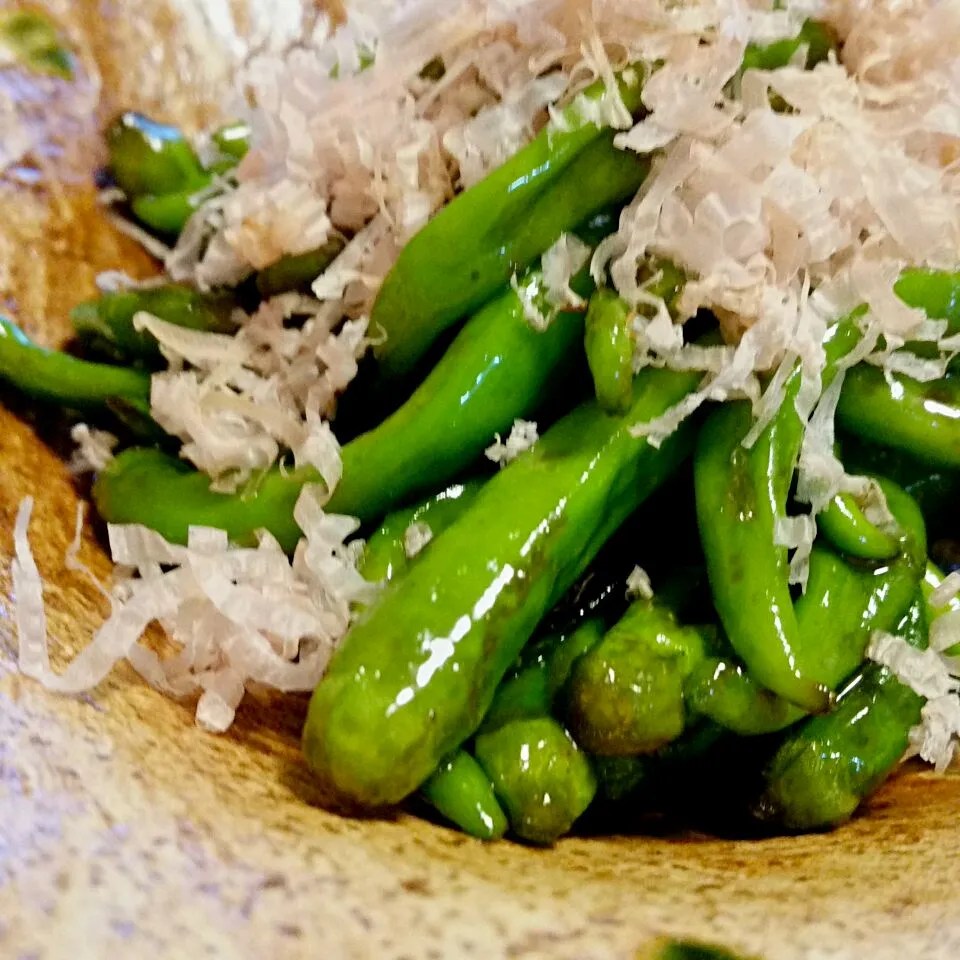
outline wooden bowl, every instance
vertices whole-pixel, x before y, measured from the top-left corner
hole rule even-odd
[[[128,669],[119,669],[90,698],[57,698],[17,674],[9,565],[13,519],[22,496],[36,497],[32,536],[46,591],[51,633],[64,652],[79,650],[103,618],[106,602],[85,577],[64,567],[64,551],[72,537],[78,492],[55,448],[60,441],[47,413],[33,413],[5,393],[0,411],[0,839],[0,957],[108,957],[113,949],[132,957],[608,958],[645,956],[658,935],[696,937],[765,958],[960,958],[960,775],[935,776],[912,765],[900,772],[851,824],[829,835],[737,842],[696,835],[568,839],[549,851],[503,843],[487,846],[405,814],[393,820],[346,820],[321,810],[298,749],[306,699],[246,700],[229,735],[216,737],[195,728],[191,708],[160,697]],[[69,307],[93,293],[96,273],[116,267],[142,277],[156,269],[147,256],[108,225],[96,208],[92,177],[103,157],[97,131],[119,109],[136,107],[191,128],[206,120],[248,38],[300,11],[300,0],[273,3],[235,0],[46,0],[80,57],[78,84],[39,83],[9,69],[0,73],[0,92],[31,126],[42,158],[39,183],[30,184],[32,160],[0,182],[0,296],[23,327],[49,346],[67,337]],[[88,525],[79,558],[101,579],[110,571],[104,550]]]

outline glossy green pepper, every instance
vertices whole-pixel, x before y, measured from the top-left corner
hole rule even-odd
[[[425,524],[429,529],[431,536],[436,536],[458,519],[473,502],[483,485],[483,479],[473,479],[464,483],[454,484],[417,505],[395,511],[388,515],[378,529],[367,541],[359,569],[365,578],[372,581],[390,581],[404,574],[409,567],[410,561],[407,550],[407,531],[415,524]]]
[[[277,295],[291,291],[306,290],[318,278],[343,250],[346,244],[344,238],[335,234],[327,242],[317,249],[296,255],[288,255],[258,272],[255,281],[258,293],[265,300]]]
[[[131,201],[131,209],[137,220],[154,232],[172,237],[179,235],[189,219],[196,211],[203,201],[206,189],[212,184],[212,178],[184,190],[160,194],[142,194],[134,197]]]
[[[632,313],[629,306],[616,292],[609,289],[600,289],[591,297],[585,321],[585,348],[598,402],[603,409],[610,413],[622,413],[630,404],[635,341],[631,328]]]
[[[503,836],[507,828],[507,819],[498,801],[489,777],[473,757],[465,751],[459,749],[450,757],[442,761],[435,772],[421,786],[420,793],[439,813],[467,834],[483,840],[496,840]]]
[[[837,408],[837,423],[847,431],[866,440],[894,448],[911,455],[935,467],[960,470],[960,375],[950,375],[940,380],[924,383],[899,375],[886,376],[877,368],[862,364],[847,372]]]
[[[863,800],[878,788],[902,758],[908,745],[910,729],[919,722],[924,699],[902,684],[887,668],[869,662],[855,675],[840,696],[834,712],[810,719],[788,733],[764,772],[764,788],[753,810],[757,818],[783,829],[800,831],[830,828],[849,819]],[[896,631],[914,646],[923,649],[927,643],[926,613],[923,598],[919,596]]]
[[[134,329],[134,317],[142,311],[186,329],[232,335],[238,327],[231,317],[237,302],[228,294],[203,294],[185,285],[169,284],[161,287],[114,291],[77,305],[71,312],[71,320],[76,334],[86,347],[118,361],[158,368],[165,364],[155,337],[147,331]]]
[[[657,449],[631,434],[631,427],[663,413],[695,387],[699,375],[650,369],[634,379],[634,403],[624,418],[610,418],[592,403],[581,406],[550,429],[533,448],[490,479],[466,515],[432,542],[431,547],[403,579],[388,587],[378,605],[347,634],[313,696],[304,733],[304,750],[310,766],[340,801],[369,808],[396,803],[416,789],[440,761],[478,728],[493,699],[497,686],[544,615],[590,563],[603,544],[642,500],[671,475],[691,449],[693,424],[685,425]]]
[[[802,377],[799,366],[787,381],[785,398],[777,414],[749,451],[741,445],[754,421],[748,402],[725,403],[712,413],[701,431],[694,462],[697,514],[714,602],[728,638],[756,681],[810,713],[825,712],[831,705],[831,692],[819,675],[819,663],[801,658],[797,649],[798,628],[788,581],[787,549],[774,543],[777,519],[786,515],[787,500],[805,429],[793,403]],[[832,327],[824,346],[829,358],[823,381],[829,382],[834,363],[858,343],[861,333],[850,317]]]
[[[387,337],[375,350],[382,372],[395,377],[409,371],[439,334],[486,301],[510,281],[511,276],[533,262],[562,235],[595,212],[633,196],[646,175],[649,163],[613,146],[614,133],[580,120],[576,103],[564,112],[566,130],[551,123],[528,145],[472,187],[457,196],[405,245],[381,288],[371,314],[371,325],[382,328]],[[621,97],[630,111],[641,109],[642,67],[624,71],[619,85]],[[599,99],[604,93],[604,83],[599,81],[583,92],[586,98]]]
[[[896,560],[871,564],[843,558],[819,542],[812,550],[807,588],[794,606],[798,627],[796,650],[805,660],[818,662],[822,679],[833,690],[860,665],[873,632],[893,630],[911,603],[926,567],[926,539],[922,515],[912,498],[887,480],[879,481],[901,529]],[[685,689],[688,708],[739,734],[747,736],[775,732],[801,719],[805,712],[757,684],[744,667],[727,657],[705,659],[694,671]]]
[[[109,168],[117,184],[131,199],[145,195],[161,195],[201,189],[209,183],[209,174],[204,170],[196,153],[179,129],[152,120],[138,113],[129,112],[123,114],[111,123],[105,134],[109,155]]]
[[[121,367],[84,361],[61,352],[43,348],[35,344],[16,324],[4,317],[0,317],[0,379],[27,396],[79,411],[110,410],[133,426],[150,423],[150,377],[145,373]]]
[[[326,508],[330,511],[356,516],[365,521],[378,521],[394,506],[452,480],[479,458],[496,433],[508,431],[514,420],[535,414],[552,384],[564,383],[564,374],[577,359],[575,347],[582,337],[583,315],[574,311],[561,312],[543,333],[532,328],[525,318],[523,305],[516,292],[510,289],[482,309],[465,325],[436,366],[404,405],[379,425],[342,448],[343,476]],[[206,477],[188,479],[176,464],[162,464],[153,452],[126,451],[101,473],[92,492],[99,512],[110,523],[143,523],[173,542],[184,542],[191,524],[221,526],[242,543],[250,541],[256,529],[266,526],[289,552],[300,538],[291,511],[304,482],[323,482],[316,470],[271,471],[250,495],[230,495],[210,491]],[[583,236],[594,241],[612,226],[612,217],[603,214],[584,227]],[[589,274],[584,270],[571,284],[588,290]],[[528,288],[542,281],[530,274]]]
[[[817,523],[820,533],[842,553],[850,556],[868,560],[880,560],[893,558],[897,554],[899,547],[897,540],[891,533],[880,529],[867,518],[853,496],[848,494],[838,494],[817,517]]]
[[[608,631],[601,642],[574,664],[566,691],[567,717],[572,734],[583,748],[597,755],[632,755],[652,752],[681,735],[687,722],[683,688],[687,677],[707,653],[703,634],[695,628],[680,625],[671,611],[654,600],[639,600],[634,603],[621,620]]]
[[[568,832],[593,800],[596,792],[596,781],[589,760],[559,723],[550,717],[515,720],[477,736],[474,749],[478,762],[493,783],[495,791],[506,809],[512,832],[520,838],[536,844],[550,844]]]

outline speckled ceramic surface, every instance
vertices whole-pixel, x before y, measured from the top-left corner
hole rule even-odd
[[[190,708],[164,700],[122,669],[89,699],[57,699],[15,675],[9,571],[12,526],[18,503],[29,492],[37,501],[32,532],[39,566],[46,578],[51,631],[66,652],[79,648],[102,618],[105,602],[86,579],[64,568],[63,553],[72,536],[77,492],[57,455],[42,440],[55,441],[43,416],[0,410],[0,957],[341,958],[605,958],[642,956],[655,935],[694,935],[771,959],[960,958],[960,774],[939,778],[912,768],[901,773],[854,823],[829,836],[740,843],[699,837],[569,839],[550,852],[503,844],[486,847],[407,815],[392,821],[348,821],[320,810],[297,747],[306,701],[245,702],[231,735],[216,738],[195,729]],[[51,147],[45,164],[61,186],[0,185],[0,294],[25,328],[49,345],[64,339],[68,307],[93,291],[96,272],[118,266],[141,276],[152,269],[147,257],[103,222],[95,208],[90,177],[98,162],[97,129],[120,107],[138,106],[189,125],[204,119],[204,100],[222,84],[249,33],[297,20],[301,7],[277,2],[242,9],[226,0],[63,0],[49,3],[88,66],[79,88],[37,87],[5,72],[0,83],[17,94]],[[109,564],[89,527],[80,558],[100,577]]]

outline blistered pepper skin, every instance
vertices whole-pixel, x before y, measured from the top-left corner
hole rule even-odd
[[[910,729],[919,722],[924,699],[903,684],[886,668],[871,662],[866,664],[849,683],[832,714],[811,718],[788,733],[764,773],[765,786],[753,810],[758,818],[783,830],[804,831],[832,828],[848,820],[866,797],[876,790],[901,760],[908,745]],[[896,632],[921,649],[926,646],[928,631],[923,598],[919,597]]]
[[[634,603],[621,620],[610,629],[599,644],[574,664],[567,690],[567,715],[572,734],[580,745],[591,753],[604,756],[628,756],[652,752],[679,736],[686,726],[684,684],[691,671],[705,656],[704,639],[696,628],[680,625],[670,611],[655,602],[641,600]]]
[[[632,409],[622,418],[610,418],[593,403],[580,407],[548,431],[536,446],[490,480],[467,513],[433,542],[423,558],[346,637],[312,699],[304,734],[304,749],[309,764],[334,795],[345,804],[371,808],[398,802],[418,787],[440,761],[478,728],[498,685],[539,622],[588,564],[627,515],[674,471],[690,450],[693,425],[680,429],[658,449],[631,434],[630,427],[659,415],[696,386],[697,376],[650,369],[636,378]]]
[[[511,721],[492,731],[479,734],[476,739],[475,750],[478,762],[490,778],[508,816],[512,832],[519,838],[535,844],[549,845],[568,832],[591,803],[596,793],[597,784],[589,759],[557,721],[547,716]]]
[[[926,539],[922,515],[912,498],[889,481],[879,479],[887,501],[901,529],[896,559],[871,564],[845,559],[824,544],[815,544],[810,560],[810,571],[806,591],[795,603],[798,631],[795,645],[806,661],[817,661],[823,681],[834,690],[860,665],[873,632],[893,630],[913,600],[926,566]],[[706,659],[696,667],[686,687],[686,702],[691,709],[739,735],[750,736],[778,731],[803,718],[804,711],[759,685],[746,669],[734,661],[722,657]]]

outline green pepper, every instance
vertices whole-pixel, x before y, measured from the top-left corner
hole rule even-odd
[[[249,150],[252,136],[252,131],[248,122],[236,121],[224,125],[217,129],[211,136],[211,144],[217,154],[215,160],[209,165],[209,169],[216,173],[223,174],[228,172],[244,158]]]
[[[754,814],[763,821],[788,830],[814,830],[835,826],[849,819],[863,800],[878,788],[902,758],[908,745],[910,729],[920,721],[923,699],[899,681],[892,672],[876,663],[867,663],[855,676],[840,695],[834,712],[810,719],[787,734],[764,772],[764,788],[754,807]],[[927,624],[923,598],[919,596],[896,631],[918,649],[927,647]]]
[[[960,332],[960,272],[950,272],[925,268],[910,268],[903,271],[894,286],[895,293],[908,306],[923,310],[930,319],[947,320],[947,335],[954,335]]]
[[[872,633],[894,629],[913,599],[926,566],[926,540],[924,524],[918,506],[904,491],[887,480],[878,479],[901,531],[895,560],[869,564],[856,559],[845,559],[826,546],[817,542],[811,554],[807,589],[794,606],[798,628],[795,647],[799,656],[819,664],[819,675],[832,690],[842,683],[862,661]],[[685,689],[686,701],[690,709],[739,734],[746,736],[776,732],[804,717],[804,711],[759,685],[744,667],[727,657],[709,658],[696,667]]]
[[[229,294],[203,294],[185,285],[169,284],[161,287],[115,291],[82,303],[72,309],[71,318],[76,335],[88,348],[122,362],[140,364],[156,369],[163,365],[163,358],[154,335],[145,330],[136,331],[133,320],[137,313],[144,312],[186,329],[225,334],[234,333],[238,327],[231,317],[236,304]]]
[[[648,162],[613,146],[614,133],[580,121],[576,104],[563,114],[572,129],[564,130],[551,123],[533,141],[474,186],[457,196],[406,244],[384,282],[372,310],[371,324],[384,330],[385,340],[374,350],[383,373],[396,377],[410,370],[439,333],[488,300],[518,272],[537,259],[558,238],[597,211],[634,196],[649,168]],[[642,68],[636,67],[621,74],[620,93],[629,111],[641,108]],[[600,80],[583,93],[586,98],[597,100],[605,91]]]
[[[799,454],[804,428],[793,403],[802,378],[799,365],[787,382],[784,400],[777,414],[749,451],[741,445],[754,421],[748,402],[725,403],[712,413],[701,432],[694,462],[697,511],[709,578],[717,611],[730,641],[756,681],[810,713],[825,712],[831,705],[830,689],[819,676],[819,663],[800,658],[797,648],[797,624],[788,583],[786,548],[774,543],[777,519],[786,515],[787,499]],[[829,382],[836,360],[849,352],[862,336],[852,317],[833,326],[824,345],[829,361],[823,380]]]
[[[533,449],[491,478],[466,514],[432,542],[431,547],[403,579],[387,588],[378,605],[347,634],[313,696],[304,733],[304,750],[310,765],[335,797],[370,808],[398,802],[417,788],[441,760],[476,730],[492,701],[497,686],[544,615],[590,563],[602,545],[639,503],[674,472],[690,450],[693,424],[684,425],[657,449],[631,433],[632,426],[662,414],[697,385],[699,375],[652,369],[634,379],[634,403],[624,418],[609,418],[593,403],[581,406],[550,429]]]
[[[87,362],[64,353],[39,347],[15,324],[5,317],[0,317],[0,379],[27,396],[71,409],[84,411],[109,409],[121,416],[126,412],[135,418],[150,422],[150,379],[147,374],[117,366]]]
[[[473,502],[483,485],[483,480],[475,479],[459,484],[454,484],[417,505],[395,511],[387,516],[379,528],[368,540],[360,566],[360,571],[366,579],[373,581],[391,581],[406,572],[410,563],[406,547],[406,533],[413,524],[427,524],[432,536],[436,536],[458,519]]]
[[[479,734],[474,745],[477,760],[493,783],[495,791],[506,809],[512,831],[520,838],[536,844],[550,844],[570,830],[575,822],[591,803],[596,792],[596,781],[589,760],[559,723],[551,717],[513,720],[492,731]]]
[[[142,194],[132,198],[131,209],[137,219],[148,228],[158,233],[173,237],[179,235],[189,219],[197,210],[204,198],[204,193],[211,184],[212,178],[186,189],[162,194]]]
[[[567,716],[574,738],[589,752],[600,755],[632,755],[652,752],[680,735],[684,730],[686,719],[683,686],[691,671],[705,656],[706,646],[702,632],[692,627],[681,626],[671,611],[654,600],[639,600],[633,604],[621,620],[604,636],[602,641],[574,664],[567,691]]]
[[[201,189],[209,183],[209,175],[203,168],[195,151],[177,128],[154,121],[138,113],[129,112],[123,114],[110,124],[105,135],[109,152],[109,168],[117,184],[131,199],[146,195],[161,195]]]
[[[600,288],[590,300],[585,323],[585,348],[598,402],[603,409],[612,414],[622,413],[630,404],[635,341],[631,328],[631,311],[629,306],[615,291]]]
[[[466,833],[481,840],[496,840],[503,836],[507,828],[507,819],[498,801],[489,778],[474,758],[467,751],[460,750],[441,762],[436,770],[421,787],[420,793],[439,813]]]
[[[297,255],[288,255],[258,272],[255,281],[258,293],[265,300],[282,293],[308,289],[311,285],[337,257],[345,247],[345,241],[340,235],[335,235],[319,248]]]
[[[838,49],[838,41],[836,35],[827,24],[816,20],[806,20],[802,26],[800,31],[795,37],[782,39],[765,45],[750,44],[745,53],[740,71],[741,75],[749,69],[771,71],[790,65],[802,47],[806,47],[805,69],[813,69],[817,64],[826,60],[830,52]]]
[[[817,523],[821,534],[841,552],[850,556],[870,560],[890,559],[898,553],[898,543],[894,536],[880,529],[868,520],[852,495],[839,493],[817,517]]]
[[[509,290],[481,310],[464,326],[442,358],[406,403],[377,427],[346,444],[342,450],[343,476],[326,509],[355,516],[364,521],[376,521],[395,505],[452,480],[479,458],[496,433],[508,431],[514,420],[535,414],[551,384],[564,382],[566,371],[577,361],[575,346],[582,338],[583,314],[571,311],[560,312],[543,333],[532,328],[525,318],[523,304],[515,291]],[[184,542],[191,524],[222,526],[241,542],[248,542],[257,528],[265,526],[290,551],[299,539],[291,512],[303,483],[323,481],[313,468],[270,472],[254,493],[242,497],[209,491],[207,479],[187,479],[178,465],[162,466],[154,452],[125,451],[99,475],[93,493],[99,512],[110,523],[143,523],[173,542]],[[593,242],[609,228],[612,219],[605,214],[584,226],[583,236]],[[571,284],[587,291],[590,275],[584,270]],[[532,273],[527,287],[543,282]],[[127,481],[126,472],[136,475],[136,487]]]
[[[921,383],[907,377],[896,375],[885,376],[883,372],[871,366],[861,364],[847,372],[837,408],[837,423],[847,431],[866,440],[897,449],[933,466],[960,470],[960,376],[953,375],[928,383]]]

